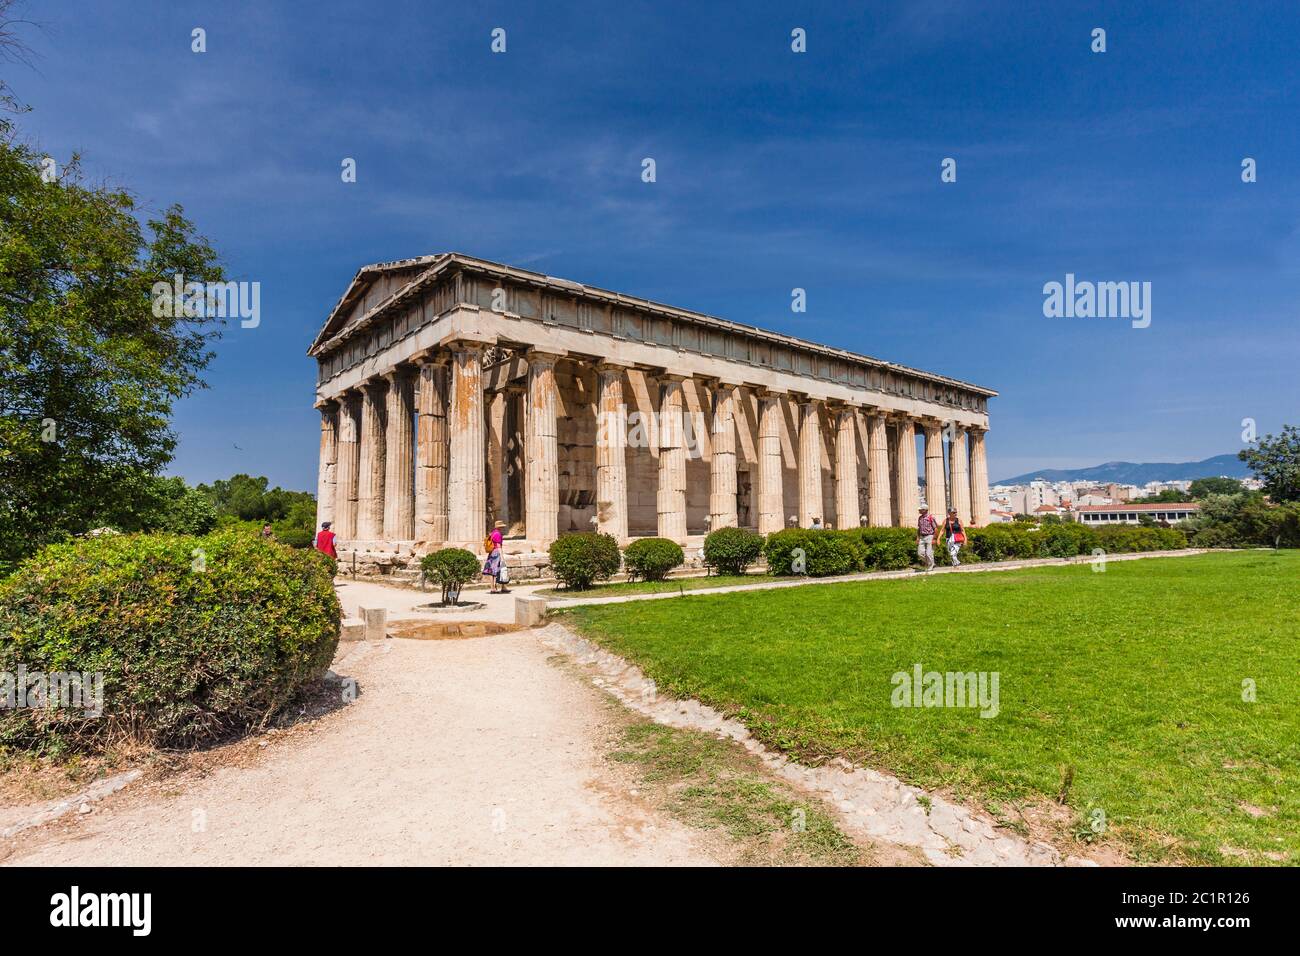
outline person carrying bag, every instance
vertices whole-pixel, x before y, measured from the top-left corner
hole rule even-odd
[[[966,540],[962,524],[955,508],[949,508],[943,528],[943,534],[947,541],[948,549],[953,565],[958,567],[961,563],[958,556],[961,548]]]

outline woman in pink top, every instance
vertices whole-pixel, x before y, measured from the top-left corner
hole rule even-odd
[[[491,578],[491,584],[490,593],[507,593],[508,589],[502,581],[502,571],[504,567],[504,557],[502,548],[504,523],[498,520],[489,536],[488,542],[491,547],[482,573]]]

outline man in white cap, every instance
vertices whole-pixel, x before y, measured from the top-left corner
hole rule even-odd
[[[918,541],[917,550],[918,557],[926,564],[925,571],[933,570],[935,566],[934,549],[934,542],[938,527],[938,522],[929,512],[928,505],[921,505],[919,509],[919,518],[917,528]]]

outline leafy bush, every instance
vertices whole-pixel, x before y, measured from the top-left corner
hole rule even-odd
[[[285,522],[275,522],[271,527],[277,541],[292,548],[307,548],[313,546],[315,535],[314,529],[301,527]]]
[[[1090,553],[1093,546],[1091,530],[1081,524],[1073,522],[1062,522],[1043,525],[1037,533],[1037,553],[1039,557],[1050,557],[1065,558]]]
[[[721,574],[744,574],[763,552],[764,540],[763,536],[752,530],[735,527],[723,527],[710,532],[705,539],[703,547],[703,557],[706,565]]]
[[[848,574],[862,568],[853,538],[854,530],[839,531],[825,529],[819,530],[792,528],[773,533],[764,544],[764,552],[770,572],[775,575],[801,574],[813,577],[821,577]]]
[[[638,578],[648,581],[663,580],[670,570],[684,563],[685,558],[683,550],[677,543],[663,538],[653,537],[640,539],[633,542],[623,551],[623,562],[630,579],[634,580]]]
[[[1174,550],[1186,547],[1186,534],[1177,529],[1116,524],[1087,529],[1091,532],[1092,542],[1085,553],[1091,553],[1092,548],[1099,548],[1109,554],[1145,552],[1163,550]]]
[[[477,557],[469,551],[461,548],[444,548],[421,557],[420,565],[425,577],[437,583],[441,589],[441,601],[443,605],[454,604],[458,601],[461,588],[480,573],[481,567]]]
[[[1114,524],[1091,526],[1075,522],[1046,523],[1040,528],[1019,524],[999,524],[971,530],[967,541],[982,560],[999,561],[1044,557],[1065,558],[1091,554],[1096,547],[1108,553],[1128,553],[1178,549],[1186,547],[1187,537],[1182,530],[1152,526]]]
[[[26,561],[0,585],[0,672],[82,673],[102,675],[102,717],[90,718],[81,710],[50,707],[0,710],[0,744],[41,751],[96,750],[126,737],[159,748],[201,744],[264,721],[292,699],[304,684],[323,675],[333,657],[339,636],[340,607],[333,588],[333,561],[313,551],[297,551],[235,531],[200,537],[173,535],[110,535],[51,545]]]
[[[621,562],[617,542],[611,535],[592,532],[564,534],[549,545],[549,553],[551,568],[556,577],[570,590],[584,590],[597,580],[606,580],[618,571]]]
[[[1017,560],[1031,558],[1036,555],[1038,531],[1035,527],[1018,524],[996,524],[981,528],[971,529],[968,533],[968,542],[975,552],[982,560],[991,561]]]
[[[905,569],[911,565],[916,555],[916,532],[908,528],[886,527],[861,527],[843,532],[857,545],[861,569],[869,571]]]

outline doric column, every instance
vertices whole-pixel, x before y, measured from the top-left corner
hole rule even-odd
[[[923,423],[924,433],[924,445],[926,502],[932,513],[937,516],[946,513],[947,504],[943,455],[941,423],[937,420],[927,419]]]
[[[627,411],[623,390],[624,368],[600,363],[597,367],[598,383],[597,410],[597,431],[595,452],[596,472],[596,513],[598,531],[611,535],[621,543],[628,539],[627,476],[626,467]]]
[[[813,517],[823,517],[823,490],[821,464],[821,436],[819,402],[809,398],[799,403],[800,415],[798,474],[799,480],[799,526],[804,528],[811,527]]]
[[[333,522],[337,476],[338,434],[339,404],[333,400],[320,404],[321,424],[320,449],[319,455],[316,529],[324,522]]]
[[[871,526],[892,526],[892,506],[890,494],[889,445],[888,431],[884,413],[877,409],[868,414],[868,521]]]
[[[358,490],[357,538],[364,541],[382,540],[383,534],[386,456],[384,415],[386,399],[386,384],[381,378],[363,383]]]
[[[780,425],[782,396],[778,393],[759,392],[759,407],[758,469],[759,477],[757,530],[764,535],[783,530],[785,526],[783,491],[783,469]]]
[[[718,381],[713,389],[713,416],[711,432],[710,493],[710,531],[725,527],[734,527],[738,524],[737,505],[737,476],[735,406],[737,386]]]
[[[508,467],[509,442],[507,431],[511,397],[503,387],[485,395],[486,413],[486,468],[488,495],[488,520],[490,524],[501,521],[509,526],[511,519],[508,501],[509,478]]]
[[[385,442],[386,452],[383,536],[388,541],[414,541],[414,452],[413,435],[415,370],[408,366],[402,366],[385,376],[388,382]]]
[[[686,513],[686,451],[684,437],[682,377],[666,376],[661,379],[660,411],[658,433],[659,451],[657,505],[659,536],[683,544],[687,536]]]
[[[545,547],[558,536],[559,488],[557,424],[558,399],[554,370],[559,355],[531,350],[528,354],[528,401],[525,480],[526,484],[526,535],[532,543]]]
[[[479,343],[460,341],[451,345],[452,361],[448,421],[449,438],[448,487],[448,541],[458,544],[471,544],[476,552],[486,530],[484,417],[481,360],[483,346]]]
[[[448,467],[447,390],[447,358],[443,354],[423,361],[420,367],[417,416],[417,460],[415,482],[415,512],[414,531],[416,540],[431,543],[445,542],[448,534],[447,507]]]
[[[951,496],[950,507],[955,508],[962,523],[967,525],[971,520],[970,483],[968,471],[966,430],[964,426],[953,423],[951,427],[951,439],[949,448],[950,466],[949,492]]]
[[[897,453],[896,457],[899,525],[906,526],[915,519],[919,509],[917,463],[914,421],[907,417],[900,417],[896,422],[897,436]]]
[[[986,526],[990,520],[989,505],[988,476],[985,442],[986,429],[972,428],[970,432],[970,491],[971,525],[978,527]]]
[[[851,407],[843,406],[836,411],[836,456],[835,481],[836,503],[836,528],[843,529],[860,527],[861,521],[858,486],[856,427],[856,411]]]
[[[340,397],[338,436],[337,473],[333,527],[338,538],[349,542],[357,537],[358,489],[360,443],[361,396],[357,393],[349,391]]]

